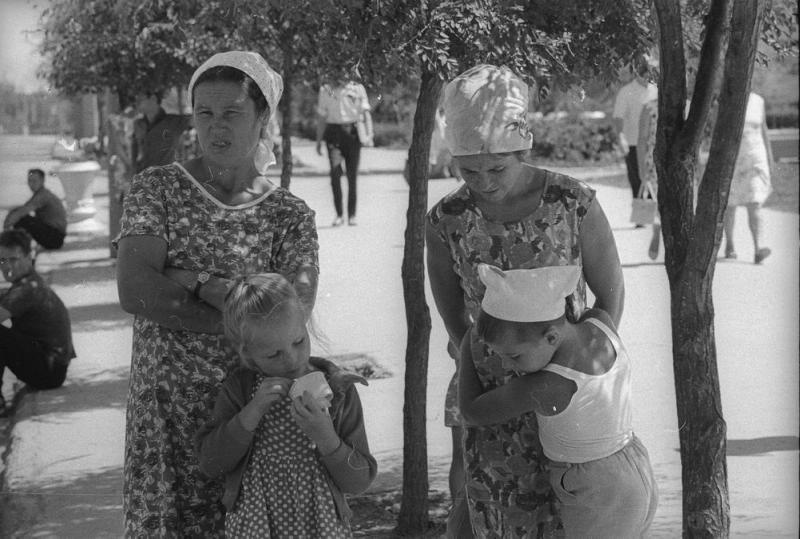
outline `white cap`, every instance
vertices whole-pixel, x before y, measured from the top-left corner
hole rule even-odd
[[[519,322],[537,322],[555,320],[565,314],[565,298],[575,290],[582,273],[581,266],[572,265],[562,266],[552,266],[530,269],[503,270],[487,264],[478,264],[479,277],[486,287],[481,306],[484,312],[498,319]]]
[[[532,148],[533,138],[527,125],[528,101],[528,85],[508,68],[483,64],[474,67],[460,74],[446,86],[443,106],[445,118],[445,138],[449,151],[455,156],[489,153],[505,153]]]

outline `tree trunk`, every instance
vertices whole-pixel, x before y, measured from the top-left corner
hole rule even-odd
[[[402,272],[402,278],[408,331],[406,356],[403,417],[404,439],[403,484],[401,506],[398,523],[398,532],[402,535],[420,535],[428,529],[428,487],[426,425],[426,403],[428,352],[431,323],[429,308],[425,300],[424,237],[428,183],[428,163],[435,113],[443,83],[435,73],[423,72],[414,120],[412,140],[409,152],[409,200]]]
[[[714,331],[713,278],[731,179],[741,137],[755,54],[764,8],[758,0],[714,0],[711,5],[694,95],[687,120],[683,121],[683,90],[676,85],[686,83],[679,4],[668,0],[656,0],[660,28],[661,74],[656,161],[659,179],[659,204],[665,241],[665,265],[670,285],[673,354],[682,470],[684,537],[728,537],[730,525],[726,456],[726,425],[722,413]],[[719,110],[727,111],[717,119],[712,138],[709,159],[699,190],[696,215],[692,195],[698,148],[712,104],[719,97]],[[724,53],[724,73],[720,73]]]
[[[284,51],[283,73],[282,74],[284,87],[283,94],[278,107],[281,114],[281,186],[288,190],[290,187],[293,165],[291,142],[292,109],[293,93],[293,55],[291,49]]]

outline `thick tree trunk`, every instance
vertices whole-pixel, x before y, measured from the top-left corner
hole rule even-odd
[[[671,291],[672,338],[682,472],[684,537],[728,537],[730,525],[726,456],[726,425],[722,412],[714,332],[713,277],[722,231],[722,223],[742,129],[758,35],[763,17],[764,3],[757,0],[712,0],[693,100],[687,120],[683,120],[684,92],[677,84],[685,84],[685,67],[679,4],[668,0],[656,0],[660,28],[661,76],[656,161],[659,179],[659,201],[666,252],[665,263]],[[712,138],[709,159],[699,190],[696,215],[692,196],[698,148],[712,104],[718,97],[720,110],[727,111],[717,119]]]
[[[422,76],[414,122],[412,141],[409,151],[409,200],[402,272],[402,278],[408,331],[406,355],[403,418],[404,438],[403,485],[398,531],[402,535],[420,535],[428,529],[428,484],[426,425],[426,403],[428,352],[431,326],[430,312],[425,299],[424,238],[424,222],[427,209],[428,173],[428,162],[435,112],[443,82],[436,74],[425,72]]]

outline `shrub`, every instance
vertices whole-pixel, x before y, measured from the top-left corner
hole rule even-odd
[[[618,135],[610,118],[583,118],[572,116],[559,118],[539,118],[531,121],[534,138],[532,153],[534,157],[538,159],[567,162],[605,162],[619,160],[623,152],[618,141]]]

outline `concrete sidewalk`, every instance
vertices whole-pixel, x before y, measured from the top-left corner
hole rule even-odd
[[[0,445],[4,445],[0,537],[119,537],[121,533],[121,474],[124,440],[124,415],[130,357],[131,318],[117,307],[114,261],[108,258],[107,185],[101,176],[94,185],[98,214],[93,220],[71,228],[64,250],[42,254],[37,263],[70,310],[78,358],[72,363],[66,385],[58,390],[23,393],[12,418],[0,421]],[[798,325],[798,258],[799,253],[798,214],[766,210],[767,239],[774,253],[762,266],[753,266],[745,216],[737,222],[739,261],[718,263],[714,286],[717,346],[724,414],[728,424],[728,465],[733,537],[796,537],[798,533]],[[373,491],[398,487],[402,469],[402,398],[406,328],[400,278],[408,189],[401,173],[407,152],[398,150],[364,149],[359,184],[359,227],[328,227],[334,216],[325,156],[317,156],[311,141],[298,141],[293,150],[300,163],[291,188],[317,212],[321,272],[316,315],[329,344],[314,351],[329,356],[356,354],[370,357],[393,373],[360,389],[369,439],[381,469]],[[629,226],[630,194],[610,178],[623,172],[621,166],[571,170],[594,186],[614,230],[626,278],[626,307],[620,331],[634,360],[635,428],[650,452],[662,493],[652,537],[680,536],[681,488],[674,386],[672,373],[668,286],[661,258],[655,263],[646,258],[650,231]],[[454,366],[445,353],[445,332],[428,296],[433,322],[428,383],[428,449],[432,488],[445,491],[450,451],[450,432],[442,426],[442,399]],[[0,172],[0,207],[27,199],[23,176]],[[453,178],[429,182],[431,204],[457,185]]]

